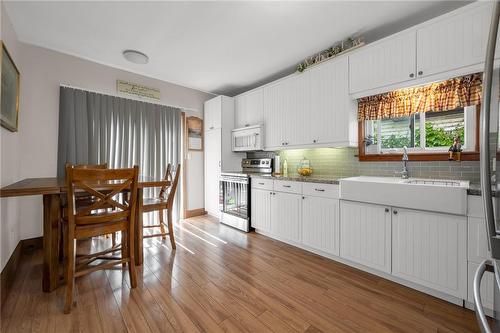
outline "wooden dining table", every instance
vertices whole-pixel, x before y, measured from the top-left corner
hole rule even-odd
[[[63,207],[61,203],[61,198],[67,194],[67,186],[64,178],[50,177],[45,178],[28,178],[4,187],[0,189],[0,198],[39,195],[43,197],[43,269],[42,288],[44,292],[50,292],[56,289],[59,285],[60,279],[60,273],[59,247],[61,242],[62,214]],[[162,179],[157,179],[147,176],[140,175],[138,179],[138,196],[135,223],[135,259],[136,265],[142,265],[143,261],[143,221],[142,216],[143,192],[145,188],[150,188],[166,186],[170,186],[170,181]]]

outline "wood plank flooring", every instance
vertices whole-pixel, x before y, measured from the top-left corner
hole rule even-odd
[[[77,279],[76,305],[70,315],[63,315],[63,286],[52,293],[41,292],[42,254],[40,250],[22,258],[22,264],[12,292],[7,299],[1,313],[1,332],[251,332],[478,332],[473,312],[370,274],[349,267],[254,233],[245,234],[220,224],[210,217],[198,217],[182,221],[175,231],[178,247],[173,253],[168,240],[148,239],[144,242],[144,266],[138,270],[138,287],[131,290],[127,273],[120,268],[98,272]],[[101,249],[109,239],[100,238],[83,245]]]

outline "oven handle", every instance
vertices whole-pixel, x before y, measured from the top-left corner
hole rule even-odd
[[[480,291],[480,287],[481,281],[485,271],[493,271],[493,267],[491,261],[485,259],[480,265],[476,271],[474,276],[473,285],[473,292],[475,308],[476,317],[482,333],[493,333],[489,325],[488,321],[484,312]]]

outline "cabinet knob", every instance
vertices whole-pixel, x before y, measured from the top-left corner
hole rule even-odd
[[[410,73],[409,76],[411,78],[415,77],[414,76],[414,73]]]
[[[419,71],[418,74],[419,75],[423,75],[423,71]]]
[[[385,208],[385,211],[386,213],[389,212],[389,208]]]
[[[302,199],[305,199],[307,197],[303,196],[302,195]]]
[[[393,210],[393,214],[396,215],[398,214],[398,211],[397,210]]]
[[[315,139],[314,138],[313,143],[316,143],[318,141]]]

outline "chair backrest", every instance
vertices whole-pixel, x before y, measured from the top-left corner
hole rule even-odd
[[[87,164],[71,165],[70,163],[66,163],[66,167],[71,166],[74,168],[79,169],[107,169],[108,167],[107,163],[99,164],[91,165],[93,164]]]
[[[171,182],[171,187],[170,185],[167,201],[167,208],[170,209],[172,208],[176,191],[176,189],[177,189],[181,171],[181,164],[178,164],[175,170],[175,175],[172,181]]]
[[[68,221],[70,225],[89,225],[99,223],[123,221],[129,219],[133,225],[133,221],[136,207],[137,192],[138,166],[127,169],[103,169],[77,168],[70,165],[66,167],[68,210]],[[81,193],[84,191],[95,198],[94,202],[87,206],[79,208],[75,206],[75,193]],[[130,191],[130,199],[126,202],[120,202],[117,198],[124,189]],[[111,206],[112,210],[108,210]]]
[[[164,180],[170,180],[171,183],[172,181],[171,165],[172,164],[168,163],[164,178]],[[163,186],[162,186],[159,193],[159,197],[160,199],[164,199],[166,194],[167,194],[167,189],[170,187],[165,185]]]

